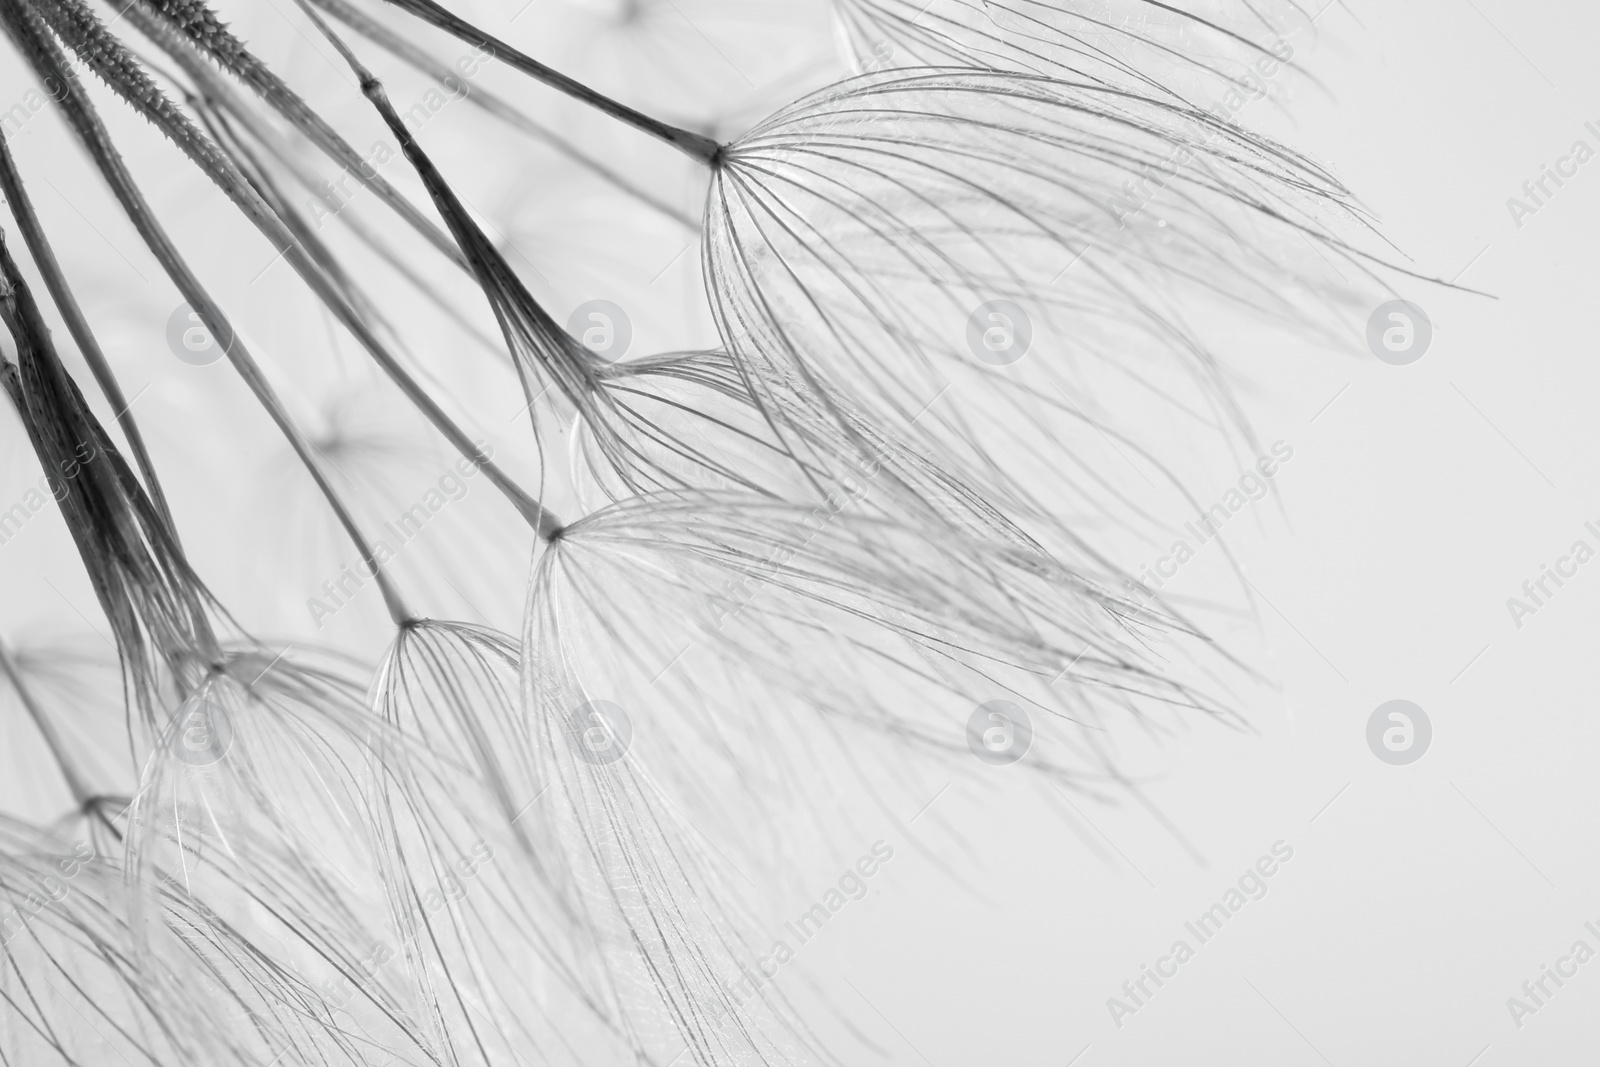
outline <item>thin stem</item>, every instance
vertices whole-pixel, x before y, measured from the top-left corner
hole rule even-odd
[[[666,142],[702,164],[714,168],[721,156],[723,146],[713,139],[680,128],[653,118],[612,99],[545,65],[451,13],[433,0],[387,0],[393,5],[441,29],[462,41],[488,51],[496,58],[542,83],[635,128]]]
[[[462,99],[553,148],[622,192],[693,230],[700,229],[700,219],[657,198],[555,133],[536,122],[513,105],[481,87],[465,87],[463,76],[344,0],[312,0],[315,4],[360,34],[420,72],[425,73],[452,91],[462,91]]]
[[[502,328],[504,339],[523,384],[524,394],[530,408],[536,398],[527,368],[517,357],[518,337],[516,326],[496,297],[499,281],[487,260],[497,257],[483,232],[469,219],[465,208],[392,106],[382,85],[306,0],[296,0],[306,15],[346,61],[358,78],[362,92],[379,113],[432,196],[437,209],[473,265],[474,273]],[[560,331],[536,305],[532,308],[550,331]],[[501,260],[495,265],[507,267]],[[524,292],[530,304],[533,299]]]
[[[73,43],[81,58],[104,78],[108,84],[184,151],[269,241],[409,399],[464,457],[475,463],[542,538],[551,539],[563,526],[556,518],[481,452],[469,435],[454,422],[387,349],[327,275],[220,149],[179,113],[133,62],[121,44],[96,23],[91,27],[74,26]],[[15,0],[0,0],[8,25],[42,76],[67,88],[58,101],[132,218],[145,232],[159,229],[82,89],[31,8],[18,5]],[[206,321],[215,338],[227,335],[216,330],[225,320]],[[189,301],[204,321],[207,313],[194,299]],[[115,60],[125,61],[111,70],[104,65]]]
[[[59,100],[81,106],[64,107],[73,124],[131,221],[185,299],[217,341],[223,344],[228,358],[291,445],[374,576],[392,620],[401,625],[413,617],[349,511],[314,459],[310,444],[292,420],[244,344],[236,337],[220,307],[212,300],[155,217],[104,130],[77,98],[82,89],[72,80]],[[60,68],[53,72],[59,78],[67,73]]]
[[[426,299],[492,353],[500,354],[495,342],[438,293],[436,283],[425,280],[418,270],[353,212],[344,212],[339,197],[320,181],[314,171],[299,160],[271,126],[237,100],[228,85],[218,82],[199,89],[199,96],[185,88],[185,100],[195,111],[214,140],[237,159],[249,164],[252,173],[246,175],[285,222],[291,221],[293,209],[281,193],[271,197],[269,170],[265,162],[256,155],[246,135],[277,161],[297,184],[324,203],[333,214],[392,269],[406,279]],[[319,261],[331,269],[331,259],[326,250],[313,249]],[[296,231],[303,242],[311,235],[302,221]],[[470,275],[471,267],[461,264]],[[453,254],[451,262],[460,262]],[[234,128],[235,120],[242,129]]]
[[[112,407],[144,480],[148,494],[174,542],[178,541],[177,530],[143,438],[115,375],[88,322],[74,296],[26,192],[6,138],[0,137],[0,188],[11,207],[11,211],[38,270],[72,337],[107,401]]]
[[[205,92],[222,96],[226,86],[209,63],[216,62],[253,90],[267,105],[342,169],[391,208],[409,226],[442,253],[466,269],[459,252],[447,235],[427,220],[418,209],[388,183],[359,153],[248,53],[239,56],[220,49],[201,50],[194,41],[174,30],[170,22],[147,10],[144,4],[133,2],[117,8],[122,15],[176,63]],[[230,98],[228,103],[236,107],[236,102]]]
[[[55,726],[36,699],[21,673],[9,648],[0,639],[0,670],[11,684],[51,753],[79,810],[83,809],[96,794],[89,788],[69,756],[67,748]]]

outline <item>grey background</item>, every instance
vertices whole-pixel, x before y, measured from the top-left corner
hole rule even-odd
[[[1245,119],[1329,163],[1418,268],[1493,296],[1416,285],[1400,293],[1426,308],[1435,330],[1430,352],[1412,366],[1386,366],[1366,352],[1360,321],[1342,351],[1293,351],[1240,338],[1245,403],[1262,439],[1293,444],[1270,500],[1228,526],[1227,538],[1253,590],[1254,616],[1221,623],[1221,636],[1278,683],[1245,696],[1246,733],[1199,721],[1157,745],[1129,740],[1125,768],[1150,800],[1065,798],[1017,766],[917,770],[928,804],[892,814],[862,807],[821,857],[784,872],[790,889],[757,907],[773,936],[881,838],[896,854],[778,980],[797,999],[825,998],[856,1023],[821,1026],[853,1062],[962,1064],[1081,1065],[1176,1063],[1559,1065],[1593,1061],[1600,963],[1592,961],[1518,1029],[1505,1002],[1580,937],[1600,951],[1600,873],[1594,840],[1600,794],[1593,645],[1600,618],[1600,562],[1591,562],[1519,630],[1504,603],[1520,586],[1600,522],[1593,434],[1595,241],[1600,213],[1600,160],[1592,161],[1534,216],[1515,227],[1505,202],[1580,137],[1600,150],[1593,52],[1600,15],[1591,5],[1413,0],[1332,5],[1295,47],[1323,85],[1294,84]],[[75,235],[62,257],[87,278],[115,360],[163,458],[188,471],[173,488],[180,519],[211,524],[191,542],[207,579],[263,631],[308,631],[303,599],[348,556],[332,536],[263,534],[295,523],[306,497],[261,489],[277,469],[270,439],[225,368],[180,365],[158,342],[175,300],[127,227],[81,171],[54,120],[34,119],[18,142],[23,159],[62,161],[56,191],[36,193],[47,222]],[[586,299],[627,299],[636,352],[707,341],[696,254],[670,225],[591,204],[559,181],[528,193],[512,158],[467,180],[469,194],[548,283],[540,293],[560,319]],[[705,98],[728,99],[729,120],[827,76],[833,44],[825,17],[801,5],[752,4],[734,21],[728,4],[685,4],[665,33],[678,62],[663,76],[652,48],[606,30],[583,6],[542,0],[514,30],[617,92],[650,91],[663,113]],[[227,210],[191,175],[152,188],[165,208],[187,203],[194,248],[233,293],[272,294],[239,317],[240,334],[317,382],[291,401],[313,423],[335,400],[360,414],[364,374],[257,239],[194,236],[227,223]],[[0,553],[0,622],[8,632],[96,641],[89,594],[54,515],[40,515]],[[1135,1015],[1116,1028],[1106,1005],[1279,839],[1294,858]],[[1364,728],[1374,707],[1396,697],[1417,702],[1433,721],[1431,750],[1411,766],[1386,766],[1367,749]],[[239,26],[310,85],[335,86],[339,75],[269,2]],[[692,199],[693,174],[645,147],[554,109],[553,120]],[[514,630],[523,545],[510,546],[503,566],[518,580],[455,589],[482,616]],[[4,736],[8,803],[44,793],[26,737]],[[435,570],[446,535],[477,528],[477,486],[403,566]],[[319,636],[367,654],[380,608],[370,595]],[[1239,583],[1214,558],[1185,569],[1173,585],[1190,596],[1240,595]],[[38,477],[8,420],[0,500],[16,501]],[[413,500],[451,461],[426,445],[398,451],[415,475],[391,499]],[[520,456],[510,393],[478,429],[508,455]],[[176,175],[166,148],[147,137],[130,156],[148,174]],[[461,150],[486,128],[452,110],[436,136]],[[1240,473],[1221,463],[1191,491],[1214,500]],[[461,4],[491,27],[511,27],[515,9]],[[7,101],[27,88],[9,68],[0,78]],[[468,374],[451,388],[493,392]],[[468,611],[437,581],[439,602]]]

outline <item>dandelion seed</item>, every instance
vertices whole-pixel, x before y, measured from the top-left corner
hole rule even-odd
[[[765,970],[748,898],[772,873],[747,824],[788,845],[802,805],[852,776],[873,793],[911,766],[969,764],[973,708],[1014,707],[1029,723],[1015,773],[1139,794],[1112,754],[1116,726],[1239,720],[1213,667],[1246,668],[1117,566],[1119,539],[1160,527],[1140,488],[1184,487],[1155,427],[1178,419],[1225,443],[1248,438],[1222,322],[1319,337],[1396,272],[1350,193],[1323,167],[1244,128],[1208,101],[1264,96],[1305,16],[1291,0],[1176,6],[1139,0],[835,0],[856,75],[788,102],[755,124],[674,122],[605,94],[428,0],[389,0],[375,15],[342,0],[302,0],[299,13],[349,67],[332,108],[198,0],[135,0],[108,21],[84,0],[0,0],[0,23],[140,238],[294,454],[359,559],[340,573],[341,607],[369,580],[380,588],[392,630],[352,626],[377,668],[294,634],[255,641],[199,577],[177,525],[226,494],[165,488],[90,318],[26,193],[32,158],[0,147],[0,182],[29,255],[118,423],[129,462],[73,379],[10,249],[0,238],[0,316],[12,340],[0,372],[112,634],[122,683],[69,710],[29,659],[0,644],[6,712],[21,715],[65,813],[47,828],[0,814],[0,1045],[15,1062],[578,1064],[613,1062],[765,1065],[833,1060]],[[332,22],[403,77],[422,75],[544,147],[514,190],[552,215],[571,209],[540,168],[557,158],[615,203],[701,231],[703,332],[649,352],[645,314],[628,358],[598,359],[548,311],[584,300],[564,247],[541,248],[528,278],[471,205],[485,166],[457,149],[473,121],[411,122]],[[275,256],[399,394],[341,379],[338,394],[371,405],[364,427],[338,405],[308,433],[294,413],[327,407],[331,371],[296,357],[287,272],[257,272],[245,296],[194,268],[139,186],[79,68],[172,144]],[[523,598],[520,635],[421,614],[400,589],[371,499],[411,492],[398,476],[432,463],[485,474],[525,525],[514,538],[462,515],[401,567],[413,593],[460,569]],[[580,126],[586,114],[643,134],[691,159],[707,193],[703,214],[685,213],[671,184]],[[290,592],[297,581],[212,538],[194,559],[242,568],[217,588]],[[712,32],[661,6],[617,11],[626,33],[689,32],[755,88]],[[487,86],[497,64],[565,94],[567,110],[548,117]],[[472,46],[470,75],[399,32],[409,19]],[[253,481],[266,538],[287,546],[307,522]],[[213,441],[235,488],[255,446],[242,427]],[[404,401],[462,458],[443,461],[405,436]],[[357,150],[374,112],[401,150]],[[771,93],[811,77],[800,67],[769,73]]]

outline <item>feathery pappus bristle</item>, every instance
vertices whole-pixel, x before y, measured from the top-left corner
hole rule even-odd
[[[478,15],[442,0],[130,0],[0,0],[0,27],[62,128],[0,111],[0,179],[19,240],[0,234],[1,371],[31,489],[0,515],[0,567],[35,567],[90,654],[8,614],[0,621],[0,730],[29,774],[0,792],[0,1058],[29,1064],[773,1067],[889,1057],[866,1030],[894,1021],[860,985],[836,997],[840,947],[797,952],[848,906],[864,919],[889,859],[903,853],[967,891],[974,883],[934,842],[972,843],[948,789],[1066,802],[1093,852],[1110,842],[1074,803],[1131,803],[1200,858],[1148,789],[1173,738],[1251,733],[1250,687],[1271,684],[1232,603],[1136,565],[1209,497],[1201,478],[1249,453],[1228,518],[1267,496],[1268,462],[1248,396],[1263,350],[1318,358],[1395,286],[1435,280],[1405,263],[1333,165],[1264,133],[1218,101],[1272,98],[1267,84],[1318,85],[1300,49],[1320,16],[1289,0],[817,0],[816,4],[586,0]],[[109,296],[85,281],[86,242],[37,191],[70,174],[69,206],[137,277]],[[1260,590],[1225,543],[1211,562],[1251,605]]]

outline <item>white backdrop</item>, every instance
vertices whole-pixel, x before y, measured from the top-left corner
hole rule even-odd
[[[1587,563],[1520,621],[1506,604],[1581,539],[1600,551],[1600,468],[1588,443],[1600,373],[1593,355],[1600,162],[1585,163],[1533,213],[1517,219],[1506,203],[1583,141],[1600,150],[1600,93],[1590,49],[1600,37],[1600,11],[1578,3],[1521,6],[1502,0],[1335,2],[1294,45],[1317,84],[1284,83],[1240,118],[1327,163],[1417,269],[1488,295],[1417,283],[1401,291],[1427,311],[1435,336],[1419,362],[1390,366],[1369,353],[1358,321],[1339,352],[1238,339],[1243,399],[1262,441],[1292,446],[1267,499],[1228,525],[1225,536],[1248,582],[1253,617],[1212,617],[1221,638],[1277,684],[1246,695],[1247,732],[1201,721],[1128,757],[1141,791],[1065,797],[1016,766],[918,770],[926,805],[887,813],[863,805],[821,853],[804,849],[757,910],[774,938],[879,840],[894,854],[777,978],[786,993],[831,1004],[852,1021],[819,1025],[847,1062],[1108,1067],[1113,1064],[1564,1065],[1592,1060],[1600,961],[1525,992],[1581,941],[1600,953],[1595,635],[1600,624],[1600,563]],[[160,338],[177,300],[51,117],[35,117],[16,136],[17,153],[56,183],[35,195],[92,314],[110,323],[105,341],[162,460],[198,569],[251,627],[374,654],[374,594],[316,630],[304,604],[350,555],[328,529],[225,364],[195,369],[172,359]],[[709,342],[693,236],[666,220],[588,196],[589,180],[454,104],[429,125],[442,162],[462,166],[496,138],[485,166],[460,167],[473,208],[496,227],[558,319],[589,298],[627,306],[637,352]],[[653,5],[648,25],[618,28],[614,4],[538,1],[459,8],[564,68],[665,114],[738,126],[840,69],[826,13],[795,3]],[[301,385],[290,402],[312,426],[392,435],[393,491],[368,501],[375,514],[397,513],[451,462],[416,426],[391,419],[355,354],[214,195],[147,132],[130,155],[220,288],[238,295],[240,332]],[[399,566],[427,588],[437,610],[516,629],[527,546],[476,488]],[[96,609],[58,517],[41,513],[0,550],[0,625],[8,635],[98,645]],[[548,121],[693,212],[700,180],[686,162],[545,103]],[[336,90],[341,76],[274,0],[228,6],[237,28],[310,90]],[[1383,763],[1367,745],[1368,717],[1390,699],[1415,701],[1433,725],[1427,754],[1408,766]],[[60,807],[26,729],[4,726],[7,803],[44,817]],[[1281,863],[1205,944],[1188,928],[1276,846]],[[1172,592],[1246,605],[1244,588],[1215,553],[1174,578]],[[510,392],[473,426],[516,466],[532,464]],[[19,500],[39,475],[14,419],[5,416],[0,502]],[[456,339],[464,354],[452,390],[493,398],[499,379]],[[1182,939],[1195,951],[1161,984],[1125,991]],[[1187,486],[1199,501],[1217,500],[1241,472],[1221,462]],[[8,67],[3,100],[22,100],[29,83]],[[346,93],[344,117],[373,127],[358,96]],[[457,569],[462,536],[491,545]],[[1179,525],[1191,514],[1175,499],[1164,517]]]

